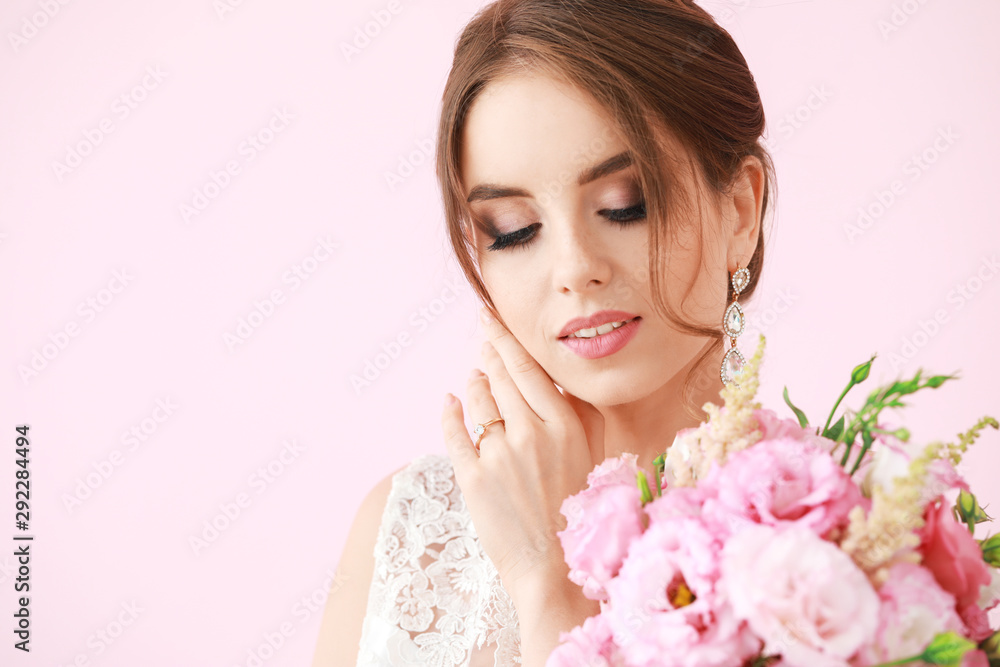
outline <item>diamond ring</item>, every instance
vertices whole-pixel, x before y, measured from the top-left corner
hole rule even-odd
[[[473,431],[477,436],[474,445],[477,452],[479,452],[479,445],[487,427],[497,422],[501,423],[505,422],[503,418],[495,418],[483,423],[477,424]]]

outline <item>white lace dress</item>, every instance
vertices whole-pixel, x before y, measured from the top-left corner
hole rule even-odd
[[[417,458],[393,477],[392,488],[382,518],[374,553],[375,564],[359,649],[358,667],[416,666],[423,667],[496,667],[520,664],[520,637],[516,611],[491,561],[483,551],[453,472],[451,461],[446,455],[432,454]]]

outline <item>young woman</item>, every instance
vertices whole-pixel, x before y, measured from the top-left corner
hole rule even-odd
[[[680,429],[696,425],[703,416],[700,406],[719,397],[724,350],[731,342],[721,322],[734,295],[731,274],[747,267],[750,281],[738,297],[752,296],[762,267],[764,219],[774,168],[760,142],[765,119],[756,84],[731,36],[693,2],[677,0],[500,0],[480,10],[461,35],[444,93],[436,160],[451,241],[466,276],[485,304],[483,370],[473,369],[463,402],[448,394],[441,421],[448,455],[423,455],[385,479],[365,498],[352,526],[322,626],[314,665],[543,665],[560,635],[600,609],[569,580],[556,533],[565,525],[560,502],[585,486],[587,473],[605,458],[632,451],[647,470]],[[464,417],[483,427],[469,436]]]

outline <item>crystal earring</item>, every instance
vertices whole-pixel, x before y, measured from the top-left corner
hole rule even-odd
[[[740,268],[737,263],[737,270],[732,273],[731,280],[734,293],[733,301],[726,310],[723,319],[723,331],[730,339],[731,346],[724,356],[720,370],[721,381],[725,384],[734,384],[739,387],[736,378],[746,363],[744,358],[736,346],[738,336],[743,333],[745,322],[745,317],[738,300],[740,294],[748,285],[750,278],[748,268]]]

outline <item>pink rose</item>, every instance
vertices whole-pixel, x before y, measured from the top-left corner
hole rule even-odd
[[[704,503],[708,498],[715,496],[715,490],[702,480],[696,487],[673,487],[662,495],[646,505],[644,509],[651,522],[663,521],[672,518],[696,518],[701,516]]]
[[[809,443],[829,453],[836,444],[833,440],[815,434],[815,427],[807,428],[802,428],[796,420],[779,417],[773,410],[762,408],[754,411],[754,415],[758,423],[758,427],[762,434],[761,440],[769,440],[787,438]]]
[[[632,460],[609,459],[596,468],[589,476],[590,487],[564,500],[559,511],[567,518],[567,527],[558,534],[570,572],[569,579],[583,587],[583,594],[590,599],[607,600],[605,585],[618,572],[631,542],[641,534],[644,528],[641,496],[635,480],[634,454]]]
[[[619,667],[625,664],[613,642],[611,630],[604,615],[599,614],[586,619],[582,625],[574,628],[568,632],[560,632],[560,645],[549,656],[546,662],[546,667],[577,667],[581,665],[592,667]]]
[[[794,522],[821,536],[846,523],[848,514],[853,507],[866,503],[858,487],[827,452],[807,442],[782,437],[777,439],[761,441],[748,449],[735,453],[723,467],[714,467],[704,482],[716,490],[717,498],[705,501],[704,513],[709,520],[722,525],[732,532],[747,524],[779,525]]]
[[[900,562],[890,567],[887,580],[878,589],[880,602],[878,625],[873,644],[863,651],[864,664],[873,664],[901,659],[920,654],[938,633],[951,630],[964,636],[966,627],[955,611],[955,597],[940,587],[928,569],[910,562]]]
[[[637,487],[637,475],[639,468],[637,462],[637,454],[627,452],[615,457],[610,457],[597,466],[588,475],[587,482],[589,488],[596,489],[610,485],[623,485]]]
[[[878,619],[879,599],[866,576],[844,552],[801,525],[791,524],[780,529],[757,525],[749,526],[728,541],[722,552],[720,585],[728,594],[737,617],[746,620],[751,628],[765,643],[765,653],[782,655],[786,665],[808,667],[843,666],[860,648],[871,644]]]
[[[633,544],[617,577],[608,583],[609,601],[605,610],[614,638],[629,666],[640,667],[739,667],[759,652],[761,643],[735,615],[723,596],[716,589],[721,542],[701,521],[690,518],[673,518],[651,523],[649,529]]]
[[[961,667],[990,667],[989,659],[986,653],[980,650],[974,650],[966,653],[963,657]]]
[[[978,642],[990,636],[994,631],[990,628],[988,615],[985,610],[976,605],[970,605],[958,611],[965,625],[968,637]]]
[[[940,498],[928,506],[925,515],[925,525],[918,531],[921,541],[918,550],[923,558],[923,565],[932,572],[939,585],[955,597],[958,612],[969,628],[971,638],[978,642],[990,635],[988,624],[984,622],[985,613],[978,605],[982,587],[991,584],[990,567],[983,561],[981,549],[966,527],[954,519],[951,508]]]

